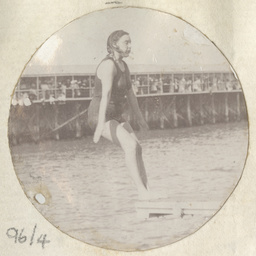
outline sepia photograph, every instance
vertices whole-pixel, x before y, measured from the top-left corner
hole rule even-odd
[[[163,12],[141,8],[114,8],[91,13],[74,20],[46,40],[27,63],[13,92],[8,123],[8,135],[13,165],[18,179],[27,197],[45,219],[65,234],[85,243],[108,249],[126,251],[143,251],[168,245],[194,234],[220,210],[236,187],[243,173],[248,147],[248,119],[243,90],[236,72],[221,51],[202,33],[184,20]]]

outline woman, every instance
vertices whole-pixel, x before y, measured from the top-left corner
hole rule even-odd
[[[121,29],[112,33],[109,37],[107,43],[107,50],[109,54],[102,61],[99,65],[96,71],[94,93],[94,95],[89,107],[88,114],[88,119],[89,125],[94,132],[93,142],[97,143],[101,136],[120,146],[124,151],[126,164],[138,189],[140,199],[148,196],[148,188],[147,177],[142,157],[142,150],[133,130],[128,122],[124,121],[122,117],[127,100],[136,118],[140,128],[149,129],[139,109],[138,103],[133,91],[128,66],[122,59],[129,56],[131,49],[131,40],[129,34]]]

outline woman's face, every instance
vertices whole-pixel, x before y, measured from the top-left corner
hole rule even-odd
[[[124,35],[116,42],[116,46],[118,50],[118,51],[122,56],[123,57],[128,57],[130,53],[131,49],[131,40],[129,35]]]

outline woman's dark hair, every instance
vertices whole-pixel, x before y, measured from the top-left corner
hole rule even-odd
[[[129,35],[129,33],[122,30],[118,30],[113,32],[112,32],[108,38],[107,43],[107,49],[108,53],[113,53],[114,50],[117,50],[115,46],[113,45],[124,35]]]

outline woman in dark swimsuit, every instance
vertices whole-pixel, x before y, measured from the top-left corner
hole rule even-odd
[[[125,151],[125,156],[126,164],[138,189],[140,199],[141,198],[147,198],[148,192],[148,186],[147,177],[142,157],[142,150],[138,140],[134,132],[129,123],[123,120],[122,116],[126,102],[128,102],[136,118],[140,128],[149,129],[140,111],[137,100],[133,92],[131,83],[130,74],[127,64],[122,59],[129,56],[131,48],[131,40],[129,34],[123,30],[119,30],[114,32],[109,36],[107,44],[108,55],[99,65],[96,72],[94,95],[89,107],[88,114],[88,121],[90,126],[94,132],[94,142],[97,143],[101,136],[120,146]]]

